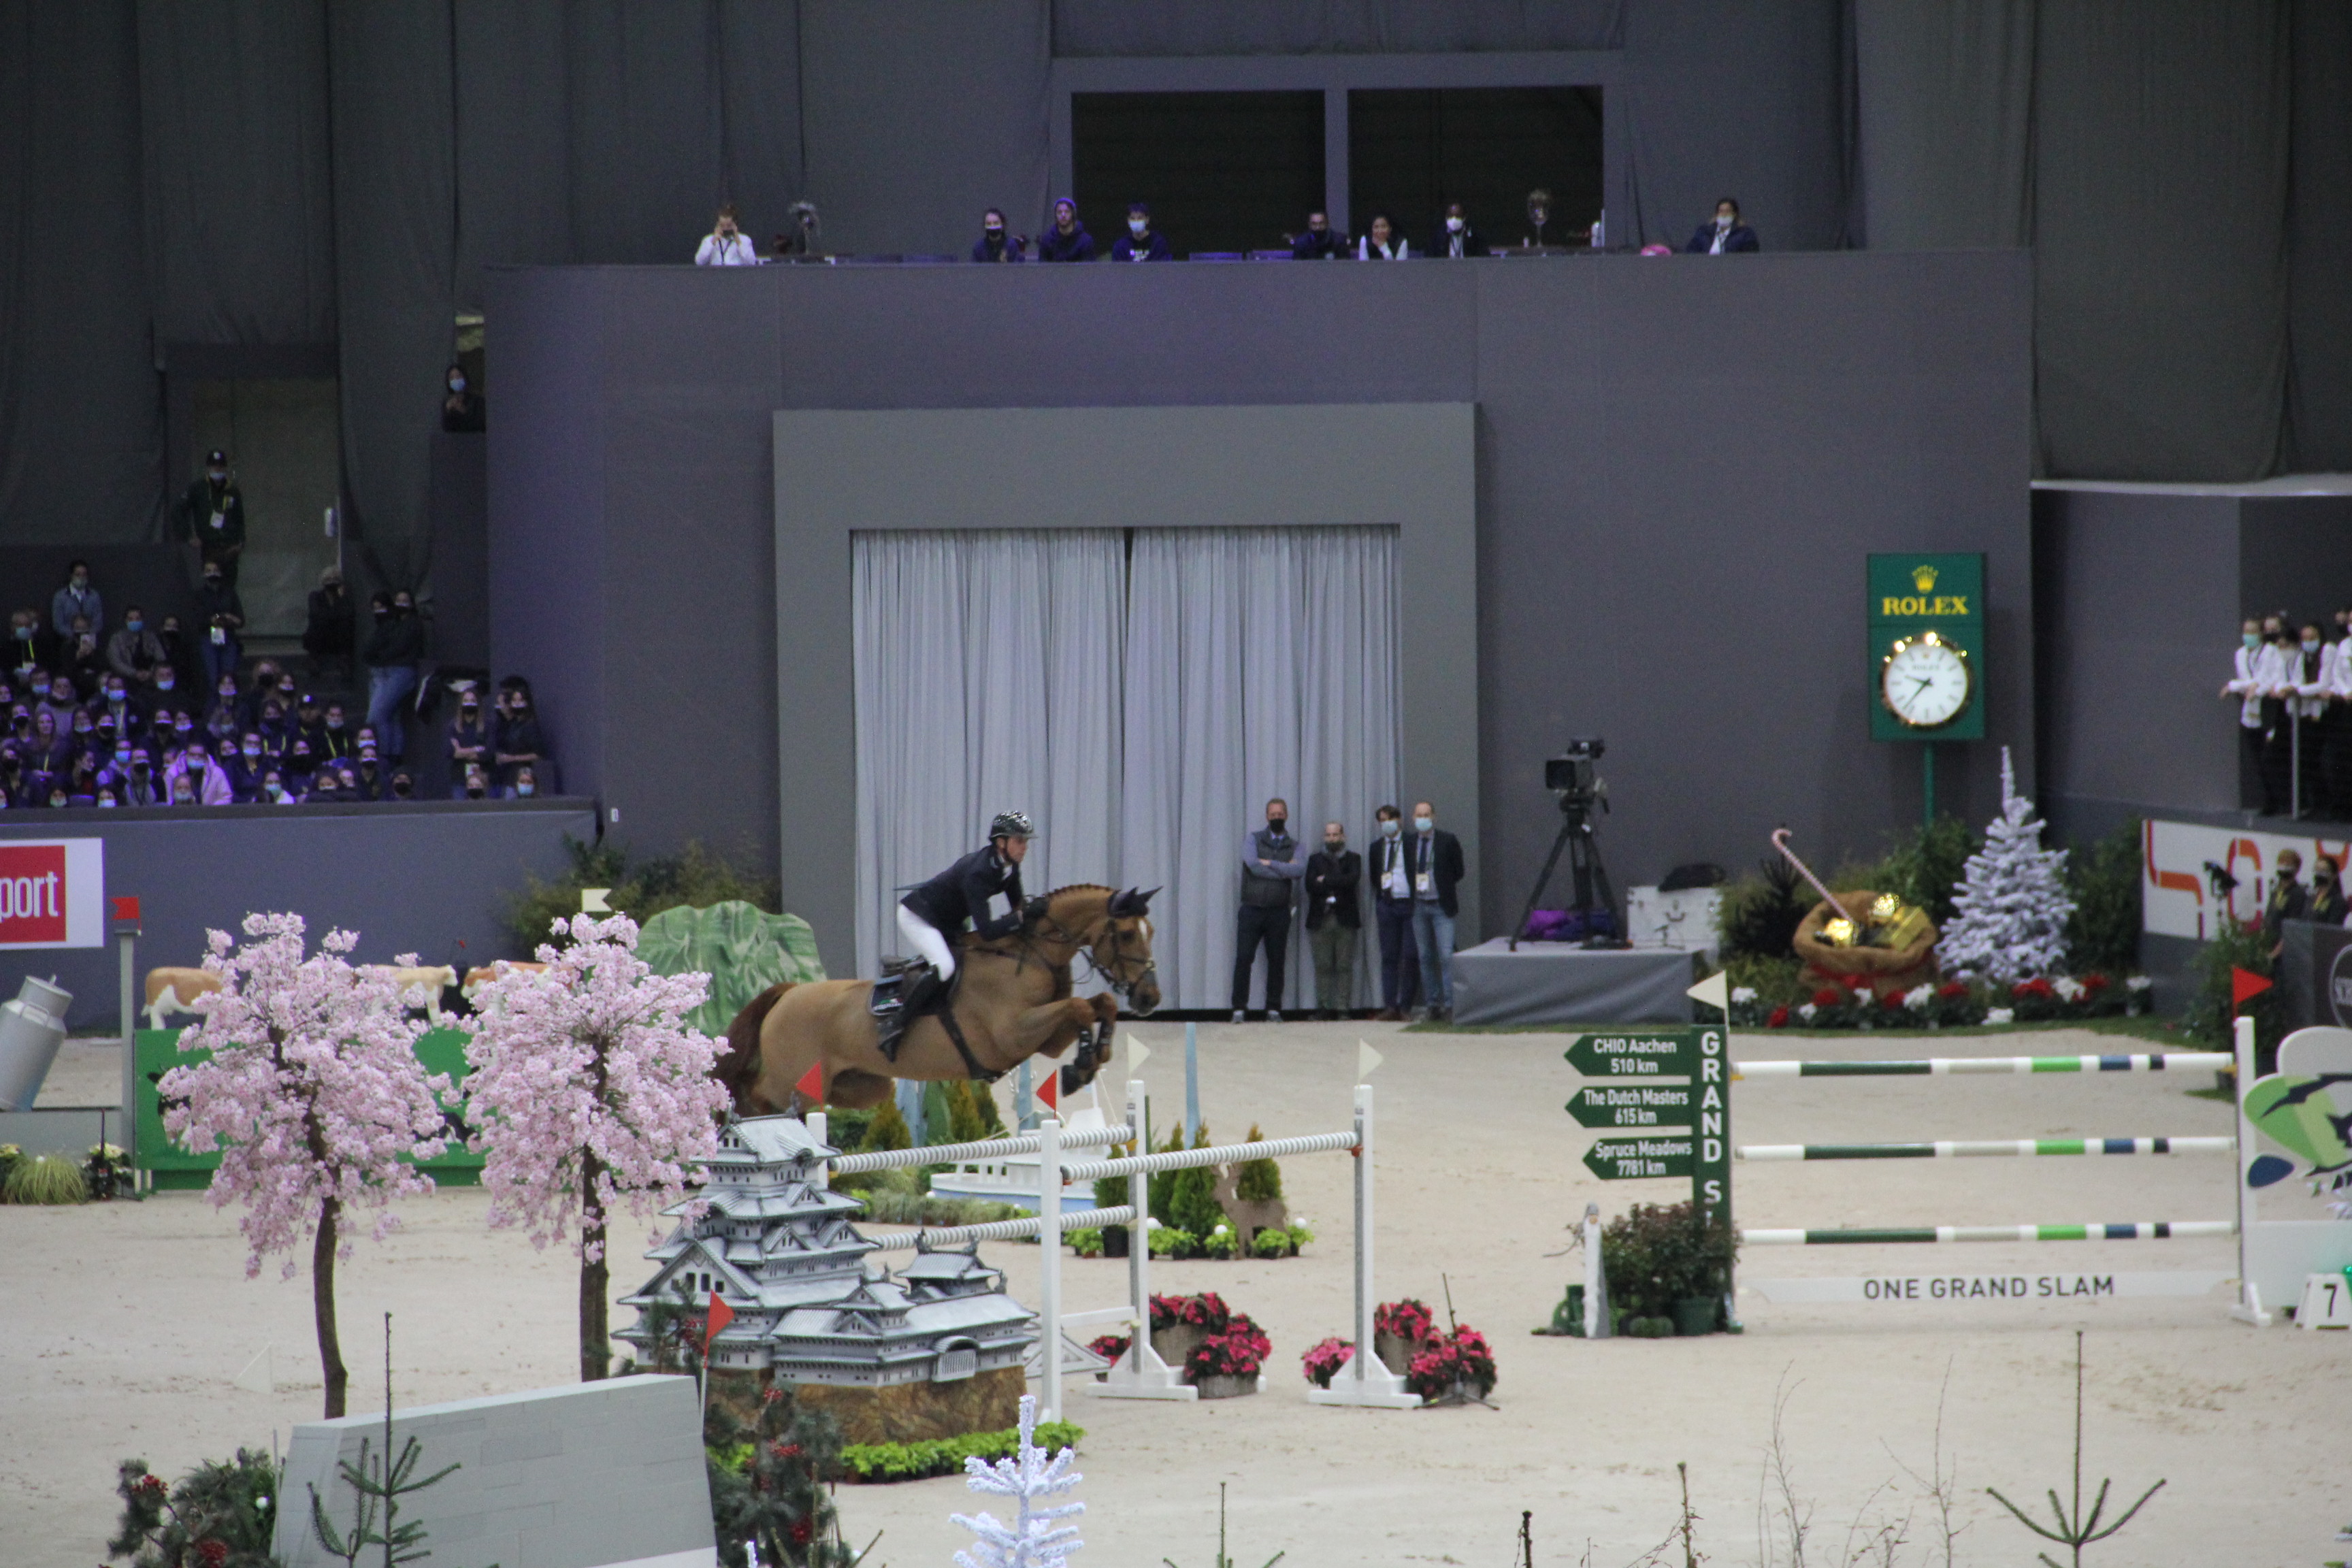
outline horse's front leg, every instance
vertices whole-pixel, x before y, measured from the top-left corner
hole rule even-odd
[[[1098,1015],[1092,999],[1070,998],[1036,1006],[1018,1015],[1013,1036],[1020,1057],[1040,1054],[1057,1058],[1097,1022]]]

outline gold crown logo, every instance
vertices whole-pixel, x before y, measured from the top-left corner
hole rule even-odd
[[[1911,576],[1918,591],[1924,595],[1932,591],[1938,576],[1937,570],[1931,565],[1922,564],[1913,570]]]

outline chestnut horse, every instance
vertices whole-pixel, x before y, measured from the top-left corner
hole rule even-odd
[[[994,1079],[1033,1055],[1057,1057],[1082,1041],[1078,1057],[1062,1071],[1065,1093],[1091,1080],[1109,1054],[1110,1032],[1120,1009],[1111,994],[1073,997],[1072,963],[1080,955],[1143,1016],[1159,1006],[1148,892],[1078,884],[1048,894],[1044,912],[1012,935],[986,941],[958,935],[959,979],[951,1013],[964,1045],[961,1049],[936,1010],[916,1020],[902,1035],[894,1059],[883,1057],[869,1004],[873,982],[852,980],[779,984],[753,999],[729,1026],[729,1051],[713,1069],[746,1116],[792,1110],[799,1102],[794,1092],[814,1064],[822,1064],[823,1102],[851,1108],[876,1107],[890,1095],[893,1079]]]

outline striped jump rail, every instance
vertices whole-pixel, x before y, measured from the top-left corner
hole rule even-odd
[[[1935,1058],[1865,1061],[1822,1060],[1780,1060],[1733,1062],[1733,1079],[1828,1077],[1937,1076],[2221,1070],[2233,1066],[2233,1057],[2224,1052],[2177,1052],[2088,1056]]]
[[[1734,1154],[1738,1160],[1763,1163],[1778,1162],[1969,1158],[2164,1155],[2188,1153],[2231,1153],[2236,1141],[2227,1136],[1949,1141],[1842,1144],[1786,1144],[1736,1146]]]
[[[1742,1246],[1798,1246],[2028,1242],[2127,1241],[2230,1237],[2238,1234],[2235,1220],[2189,1221],[2005,1226],[1885,1227],[1838,1229],[1740,1229]]]

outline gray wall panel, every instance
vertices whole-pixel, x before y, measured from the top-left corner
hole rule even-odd
[[[771,647],[772,497],[751,482],[769,444],[743,415],[761,395],[783,410],[1407,402],[1477,404],[1480,909],[1490,931],[1514,916],[1558,822],[1538,765],[1571,731],[1604,734],[1617,808],[1601,833],[1621,887],[1695,858],[1744,865],[1783,821],[1826,859],[1873,849],[1918,814],[1917,750],[1865,742],[1861,555],[1874,549],[1985,550],[1991,559],[1993,744],[1943,748],[1939,802],[1975,819],[1991,810],[2001,741],[2032,775],[2029,261],[2021,252],[1771,256],[1726,263],[1617,257],[1401,267],[762,268],[698,289],[689,275],[625,268],[496,275],[492,353],[504,406],[571,409],[578,390],[538,384],[568,363],[537,338],[630,345],[597,372],[595,406],[554,427],[493,422],[494,558],[518,563],[499,595],[501,647],[525,620],[556,637],[537,661],[601,660],[600,777],[631,795],[660,786],[660,808],[623,815],[630,843],[663,849],[688,837],[773,844],[778,811],[794,805],[819,833],[848,831],[847,711],[816,719],[804,798],[778,799]],[[1030,526],[1045,514],[1118,524],[1116,470],[1011,471],[941,500],[963,526]],[[604,574],[590,592],[611,625],[669,628],[688,642],[641,649],[546,613],[541,575]],[[542,501],[511,541],[496,497],[525,498],[541,469],[551,482],[595,487],[557,535]],[[846,599],[817,599],[809,613],[839,620],[819,638],[848,654]],[[761,389],[758,344],[773,324],[774,378]],[[1304,491],[1274,502],[1306,521],[1316,499]]]
[[[2235,704],[2219,700],[2242,612],[2236,570],[2240,501],[2236,497],[2043,490],[2035,499],[2046,676],[2041,693],[2049,750],[2041,761],[2041,789],[2052,797],[2124,801],[2210,809],[2236,808],[2239,792]]]
[[[474,806],[457,805],[10,813],[0,826],[0,843],[30,838],[100,837],[106,841],[106,895],[140,897],[143,929],[137,953],[138,969],[201,963],[209,929],[237,932],[248,912],[292,911],[305,916],[312,943],[331,926],[360,933],[354,962],[385,963],[412,952],[425,964],[478,965],[499,956],[523,956],[505,932],[505,906],[532,878],[551,879],[567,865],[562,840],[594,837],[593,804],[577,799]],[[12,996],[26,974],[52,975],[75,995],[68,1022],[77,1030],[118,1026],[118,958],[112,942],[98,950],[14,950],[0,955],[0,990]]]

